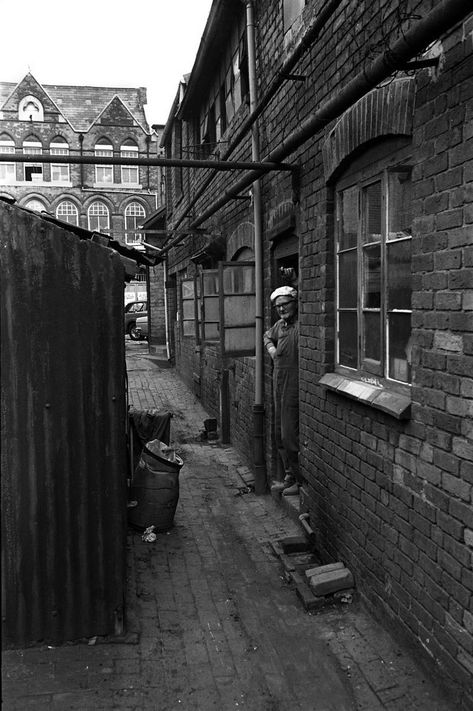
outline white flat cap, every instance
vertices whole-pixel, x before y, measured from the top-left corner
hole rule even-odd
[[[289,286],[282,286],[273,291],[270,297],[271,303],[273,304],[275,300],[279,297],[289,297],[295,300],[297,299],[297,290]]]

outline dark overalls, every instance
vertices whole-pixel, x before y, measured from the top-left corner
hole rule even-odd
[[[298,376],[299,372],[298,361],[298,347],[299,327],[297,319],[291,323],[286,323],[285,319],[279,319],[264,335],[264,343],[266,348],[271,342],[276,348],[276,352],[273,362],[273,393],[275,409],[275,437],[280,456],[284,466],[285,473],[292,473],[296,480],[301,483],[299,471],[299,407]]]

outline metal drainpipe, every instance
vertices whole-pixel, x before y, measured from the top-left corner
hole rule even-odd
[[[165,322],[165,327],[166,349],[167,359],[169,362],[171,358],[170,341],[169,317],[168,310],[167,284],[168,276],[167,259],[165,259],[163,263],[163,269],[164,291],[164,300]]]
[[[151,137],[152,136],[148,135],[145,137],[146,143],[146,158],[149,159],[150,155],[150,147]],[[150,167],[148,163],[146,170],[146,185],[147,189],[150,189]]]
[[[310,115],[301,125],[279,144],[262,162],[269,161],[279,163],[292,154],[302,145],[345,111],[394,72],[405,67],[405,63],[421,52],[430,44],[471,13],[471,3],[466,0],[441,0],[426,17],[418,22],[387,50],[345,85],[335,96],[324,103],[315,113]],[[197,218],[190,224],[189,229],[197,228],[229,201],[245,189],[261,175],[257,168],[240,179],[217,199]],[[167,251],[167,245],[162,250]]]
[[[82,190],[84,183],[83,176],[84,178],[84,169],[82,163],[80,166],[80,186]],[[79,135],[80,153],[81,158],[83,155],[83,146],[84,136],[81,132]]]
[[[255,262],[255,373],[253,419],[253,459],[255,478],[255,494],[266,494],[266,470],[264,452],[264,375],[263,345],[264,301],[262,215],[261,188],[260,179],[253,181],[254,242]],[[252,0],[245,0],[246,6],[248,57],[250,112],[254,110],[257,102],[254,9]],[[260,158],[258,123],[254,122],[251,128],[252,150],[252,160],[259,162]]]

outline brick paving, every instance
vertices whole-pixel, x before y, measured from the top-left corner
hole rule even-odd
[[[180,496],[173,528],[150,543],[143,542],[140,534],[130,530],[128,540],[127,635],[121,639],[10,651],[3,654],[3,711],[37,709],[96,711],[121,708],[133,711],[228,711],[241,708],[251,711],[383,711],[455,711],[459,708],[453,694],[446,698],[405,650],[398,646],[357,601],[313,613],[306,612],[285,576],[271,544],[280,537],[301,535],[301,528],[271,496],[255,496],[246,486],[252,475],[232,448],[198,439],[207,414],[191,391],[179,380],[174,371],[148,355],[146,344],[126,341],[130,403],[139,409],[159,408],[172,411],[171,437],[184,463],[180,476]]]

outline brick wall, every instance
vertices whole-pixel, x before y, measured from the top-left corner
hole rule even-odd
[[[472,702],[473,644],[473,576],[472,441],[473,389],[471,384],[473,335],[472,208],[473,164],[471,52],[472,48],[472,18],[441,39],[439,68],[413,72],[400,104],[394,97],[397,85],[384,89],[385,105],[370,115],[383,119],[374,131],[355,116],[365,116],[372,97],[364,101],[341,121],[344,132],[359,126],[357,143],[351,143],[339,133],[333,154],[329,145],[336,120],[304,143],[289,159],[300,168],[296,182],[275,172],[261,179],[264,211],[265,325],[272,323],[268,297],[275,280],[269,215],[284,198],[293,201],[300,262],[300,450],[311,525],[316,530],[318,551],[326,561],[342,560],[354,571],[357,587],[373,610],[416,646],[423,658],[434,662],[443,677],[451,679],[459,709]],[[335,367],[334,180],[371,141],[372,146],[387,133],[411,142],[414,168],[413,285],[413,320],[414,338],[411,418],[403,421],[323,388],[318,380]],[[259,122],[261,153],[264,157],[325,102],[334,97],[358,73],[436,5],[435,0],[396,2],[381,0],[365,3],[344,1],[293,71],[305,81],[289,80],[273,99]],[[279,3],[264,0],[256,6],[259,90],[262,94],[297,39],[284,42]],[[230,377],[231,441],[245,454],[252,450],[253,360],[235,359]],[[232,234],[240,222],[251,221],[252,206],[231,200],[205,223],[206,229]],[[202,350],[201,386],[204,405],[217,409],[219,357]],[[270,475],[276,473],[272,433],[271,366],[265,359],[266,458]],[[194,210],[196,216],[235,181],[228,174],[218,173]],[[191,349],[180,345],[180,369],[195,368]],[[186,248],[170,253],[178,270],[186,261]],[[249,159],[249,142],[243,141],[231,157]],[[313,0],[304,11],[306,21],[321,8],[321,0]],[[207,178],[206,170],[195,173],[193,191]],[[174,207],[173,218],[186,211],[186,198]],[[391,109],[405,105],[410,117]],[[238,126],[246,109],[244,105],[234,121]]]
[[[330,190],[321,184],[317,162],[302,189],[301,250],[303,287],[301,325],[301,456],[310,504],[311,524],[317,533],[318,546],[328,560],[342,559],[353,569],[358,587],[375,610],[418,646],[422,654],[436,663],[457,685],[459,705],[471,703],[471,677],[473,669],[473,645],[471,608],[473,600],[472,547],[472,432],[471,343],[472,335],[471,206],[472,167],[471,112],[471,21],[442,40],[442,69],[434,79],[427,71],[416,74],[416,98],[413,132],[414,161],[413,322],[415,340],[412,417],[406,424],[323,390],[317,383],[320,374],[333,368],[333,248],[330,242]]]
[[[150,346],[162,346],[166,344],[166,331],[165,312],[164,289],[164,268],[162,264],[149,268],[149,307],[150,317],[149,321],[150,325],[149,340]]]

